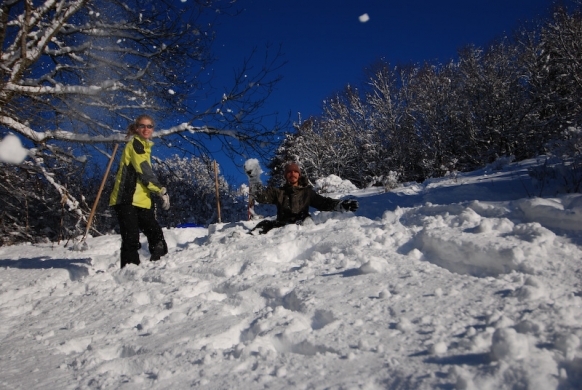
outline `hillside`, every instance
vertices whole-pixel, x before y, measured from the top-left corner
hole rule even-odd
[[[142,245],[142,264],[119,270],[119,235],[88,238],[88,251],[78,252],[63,244],[0,246],[0,344],[0,389],[181,389],[185,388],[218,389],[566,389],[582,389],[582,194],[556,195],[556,183],[535,183],[527,173],[534,160],[421,183],[409,183],[388,193],[376,188],[331,196],[355,196],[361,204],[357,213],[313,213],[313,224],[287,226],[260,237],[246,234],[256,221],[212,225],[208,228],[165,229],[170,254],[157,263],[149,263],[147,245]]]

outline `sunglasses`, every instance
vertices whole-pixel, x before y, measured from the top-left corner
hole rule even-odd
[[[147,124],[140,124],[139,123],[138,128],[143,129],[141,128],[153,129],[154,127],[155,126],[151,124],[145,125]]]

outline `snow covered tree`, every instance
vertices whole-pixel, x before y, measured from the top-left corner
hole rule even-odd
[[[185,5],[166,0],[9,0],[0,3],[0,138],[11,132],[24,138],[34,157],[25,161],[21,168],[40,176],[66,204],[66,208],[82,220],[89,212],[81,207],[83,194],[71,195],[66,188],[68,183],[55,180],[53,166],[71,162],[83,164],[89,155],[97,163],[103,163],[99,156],[109,156],[113,144],[123,141],[127,124],[141,113],[151,114],[161,123],[178,123],[168,119],[178,115],[182,123],[157,129],[155,136],[183,151],[201,155],[208,152],[207,142],[210,137],[223,143],[223,151],[232,156],[249,150],[260,156],[268,153],[278,132],[278,122],[266,129],[259,110],[280,78],[276,73],[282,64],[280,52],[268,50],[261,60],[257,52],[251,53],[235,72],[231,85],[221,89],[215,88],[209,66],[214,60],[211,49],[214,38],[213,24],[218,15],[236,14],[232,0],[192,0]]]
[[[404,181],[422,181],[427,178],[441,176],[449,172],[474,170],[505,156],[520,160],[551,152],[551,148],[560,145],[560,153],[578,150],[577,139],[571,129],[578,129],[582,120],[582,22],[582,2],[576,0],[572,10],[563,5],[554,6],[550,17],[519,29],[512,39],[506,36],[496,39],[483,49],[469,44],[458,52],[458,60],[442,64],[425,63],[421,66],[413,64],[394,66],[381,62],[370,69],[362,88],[347,87],[345,91],[326,101],[320,117],[297,129],[297,133],[287,137],[285,152],[294,154],[304,165],[307,172],[316,172],[324,175],[335,174],[360,186],[367,185],[381,177],[396,177]],[[563,148],[569,140],[571,147]]]
[[[196,0],[181,8],[168,1],[132,0],[51,0],[41,1],[21,0],[4,2],[1,9],[0,37],[2,41],[0,101],[1,112],[0,121],[4,128],[20,134],[33,142],[48,144],[55,140],[86,144],[112,143],[123,139],[121,132],[136,113],[153,112],[158,120],[178,114],[187,119],[185,123],[159,131],[156,136],[163,137],[177,133],[203,133],[207,135],[226,136],[243,141],[242,146],[254,147],[258,141],[271,141],[270,135],[255,129],[257,109],[279,78],[269,76],[279,66],[278,58],[265,58],[265,66],[253,74],[248,70],[249,59],[235,75],[234,84],[215,101],[206,99],[211,92],[206,68],[213,60],[211,49],[213,38],[211,19],[228,2],[217,0]],[[192,126],[196,121],[204,121],[215,126]]]
[[[441,67],[427,63],[418,69],[415,76],[415,82],[408,84],[414,98],[409,101],[410,108],[416,120],[415,125],[417,137],[417,150],[415,154],[418,158],[417,163],[418,177],[436,177],[441,176],[445,173],[457,169],[456,164],[458,157],[463,154],[467,143],[465,139],[466,135],[459,121],[459,84],[456,80],[457,66],[453,61]]]
[[[373,120],[373,127],[382,143],[382,147],[380,155],[377,159],[380,163],[377,169],[376,176],[383,176],[393,172],[400,177],[407,180],[424,180],[419,171],[419,164],[423,160],[417,155],[420,150],[418,134],[416,126],[417,122],[413,112],[414,91],[412,87],[415,83],[419,69],[414,65],[401,66],[393,67],[386,63],[380,63],[373,68],[368,76],[368,82],[369,88],[366,92],[366,101],[374,113]]]
[[[218,222],[217,210],[216,187],[213,161],[208,159],[195,157],[183,158],[176,155],[164,160],[156,159],[153,169],[160,181],[167,187],[171,197],[171,207],[168,212],[158,213],[158,220],[163,226],[172,227],[184,223],[193,223],[204,225]],[[246,219],[247,211],[245,196],[229,186],[223,176],[219,176],[218,180],[222,222],[232,222]]]
[[[87,166],[72,159],[55,159],[40,150],[36,158],[43,158],[46,164],[38,165],[27,163],[17,165],[0,163],[0,198],[4,201],[0,202],[0,245],[11,244],[23,241],[33,242],[51,240],[69,240],[85,228],[80,217],[82,210],[90,210],[91,206],[83,194],[88,193],[96,193],[99,187],[102,173],[99,168],[89,172],[84,171]],[[62,191],[55,191],[55,185]]]
[[[372,119],[373,111],[360,94],[358,89],[349,85],[340,93],[336,94],[334,98],[329,99],[324,103],[322,121],[320,125],[326,134],[335,136],[335,141],[329,145],[330,159],[330,163],[325,176],[333,174],[360,186],[365,186],[371,177],[375,176],[375,168],[377,164],[378,149],[382,146],[381,140],[377,139]]]
[[[563,5],[556,6],[547,20],[540,22],[540,26],[534,29],[520,31],[518,39],[525,52],[521,60],[527,71],[530,90],[537,108],[539,125],[543,129],[538,134],[538,143],[546,143],[549,139],[558,136],[571,126],[578,126],[582,119],[582,10],[579,3],[572,11]]]
[[[344,125],[340,122],[333,122],[321,119],[310,118],[300,124],[295,124],[296,133],[287,135],[275,157],[268,166],[273,174],[270,184],[278,185],[284,182],[282,170],[285,163],[293,161],[299,163],[302,170],[302,174],[314,183],[315,179],[333,174],[340,176],[347,177],[351,169],[357,169],[358,165],[351,156],[355,154],[356,148],[348,143],[352,140],[352,135],[344,132],[345,128],[338,130],[337,124]],[[337,109],[342,103],[333,103]]]

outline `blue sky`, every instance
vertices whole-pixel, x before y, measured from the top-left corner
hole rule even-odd
[[[494,38],[510,33],[522,23],[545,14],[551,5],[551,0],[443,0],[439,1],[419,0],[395,1],[379,0],[239,0],[234,5],[243,12],[238,16],[219,18],[216,30],[215,53],[218,59],[213,67],[219,76],[215,83],[228,85],[232,76],[232,69],[241,65],[244,57],[249,55],[253,48],[263,49],[266,44],[281,45],[287,63],[280,73],[283,78],[265,108],[265,112],[279,112],[284,116],[291,111],[291,120],[297,120],[299,112],[303,119],[321,113],[322,101],[348,84],[359,85],[364,81],[363,69],[382,58],[393,65],[429,61],[445,62],[456,57],[457,49],[469,43],[483,47]],[[237,170],[216,156],[224,171],[244,179],[243,170]],[[358,18],[367,13],[370,19],[363,24]]]
[[[320,114],[321,101],[349,83],[358,85],[363,79],[363,69],[381,57],[393,64],[438,60],[444,62],[455,57],[458,48],[470,43],[483,47],[495,37],[511,32],[523,20],[529,20],[546,11],[552,2],[548,0],[446,0],[437,1],[417,0],[398,1],[377,0],[240,0],[235,4],[244,11],[238,17],[222,19],[217,29],[216,51],[219,61],[216,65],[217,70],[229,72],[233,65],[240,64],[244,56],[249,54],[253,47],[263,48],[266,43],[281,44],[287,64],[281,71],[284,78],[270,104],[281,112],[302,113],[303,117]],[[362,24],[358,17],[366,12],[370,20]]]

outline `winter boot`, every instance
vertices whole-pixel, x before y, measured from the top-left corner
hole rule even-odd
[[[160,260],[160,258],[168,253],[167,245],[165,241],[163,240],[157,243],[151,250],[151,256],[150,261],[155,261]]]

